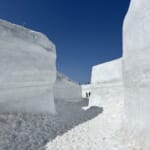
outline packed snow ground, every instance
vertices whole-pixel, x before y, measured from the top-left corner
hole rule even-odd
[[[61,101],[56,100],[56,107],[58,114],[55,116],[47,114],[25,114],[19,113],[15,114],[0,114],[0,150],[143,150],[135,146],[131,139],[130,143],[123,143],[122,138],[123,134],[120,129],[121,120],[118,118],[122,117],[123,105],[122,101],[115,100],[108,104],[103,107],[92,107],[86,110],[82,109],[88,105],[87,99],[77,103]]]
[[[57,136],[53,141],[49,141],[45,148],[41,149],[44,150],[55,150],[133,150],[133,147],[125,147],[125,146],[122,142],[122,138],[121,126],[123,115],[123,105],[122,94],[116,98],[115,97],[103,102],[103,105],[101,109],[103,109],[102,113],[100,113],[96,116],[94,117],[90,120],[88,120],[82,124],[79,125],[74,128],[73,128],[61,136]],[[139,149],[134,149],[137,150]]]
[[[121,144],[121,134],[118,129],[120,124],[120,119],[123,109],[122,110],[123,105],[121,100],[120,103],[116,98],[112,103],[108,103],[107,107],[93,107],[85,110],[81,108],[88,106],[88,101],[84,100],[81,102],[77,102],[77,103],[61,101],[56,100],[56,108],[58,113],[56,116],[43,114],[21,114],[23,113],[15,114],[0,114],[0,150],[133,150],[133,148],[127,147],[125,148],[123,144]],[[109,115],[113,112],[113,115]]]
[[[8,113],[4,114],[0,114],[0,150],[33,150],[46,149],[46,144],[49,143],[57,137],[62,136],[68,131],[76,126],[80,126],[80,124],[81,124],[92,119],[102,112],[102,108],[94,107],[87,110],[86,111],[82,109],[82,107],[87,106],[88,103],[86,99],[81,102],[76,103],[60,101],[56,101],[56,107],[58,114],[55,116],[47,114],[28,114],[18,113],[10,114]],[[52,149],[54,150],[58,149],[56,147]],[[81,137],[82,135],[82,131],[79,136]],[[61,145],[61,142],[56,144]]]

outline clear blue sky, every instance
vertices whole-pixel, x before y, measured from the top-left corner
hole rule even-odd
[[[17,24],[23,25],[26,27],[45,33],[55,44],[57,48],[57,68],[62,72],[67,75],[74,80],[82,83],[90,81],[91,69],[93,65],[112,60],[116,58],[121,57],[122,53],[122,27],[123,19],[126,13],[129,4],[129,0],[0,0],[0,18],[10,21]]]

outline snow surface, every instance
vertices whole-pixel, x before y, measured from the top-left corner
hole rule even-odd
[[[55,111],[53,93],[53,86],[56,79],[56,56],[55,47],[53,43],[49,41],[47,37],[41,33],[32,31],[23,27],[1,20],[0,21],[0,69],[0,112],[49,112],[54,113]]]
[[[121,58],[119,59],[114,60],[101,64],[97,65],[92,67],[91,83],[92,84],[104,84],[108,82],[110,83],[110,82],[114,83],[119,82],[122,80],[122,60]]]
[[[66,76],[61,73],[57,72],[57,77],[54,87],[54,95],[55,99],[62,100],[62,99],[66,101],[72,101],[74,102],[82,100],[82,93],[81,86],[77,83],[73,81]]]
[[[123,111],[123,105],[124,107],[123,98],[124,96],[122,74],[122,60],[121,58],[112,61],[97,65],[92,68],[91,85],[91,94],[88,107],[95,106],[102,107],[103,109],[103,113],[98,116],[99,117],[93,119],[93,121],[91,121],[85,124],[85,133],[84,133],[88,138],[85,140],[81,140],[84,141],[88,140],[91,142],[87,146],[85,142],[86,147],[85,150],[89,149],[94,150],[125,150],[122,144],[121,143],[121,135],[122,119],[124,114]],[[76,132],[78,131],[73,131]]]
[[[103,106],[105,103],[107,106],[108,101],[110,100],[110,101],[117,98],[119,100],[117,101],[122,101],[121,95],[123,95],[123,88],[122,71],[122,58],[118,59],[108,62],[98,65],[97,65],[92,68],[91,85],[91,95],[90,99],[89,106]]]
[[[42,150],[53,150],[129,150],[129,147],[125,147],[121,142],[121,132],[117,129],[121,128],[121,122],[120,118],[122,118],[123,108],[123,102],[116,98],[112,98],[112,100],[107,101],[107,106],[109,109],[101,107],[98,109],[102,109],[103,111],[97,115],[97,116],[77,126],[76,126],[61,136],[57,136],[54,140],[50,140]],[[94,112],[95,108],[93,108]],[[71,110],[70,113],[72,113]]]
[[[82,107],[88,105],[88,104],[87,100],[74,103],[72,102],[68,102],[61,100],[56,100],[55,104],[56,104],[57,115],[46,114],[42,114],[38,113],[39,114],[29,113],[8,113],[0,114],[0,150],[46,150],[46,147],[47,143],[50,143],[58,137],[63,137],[63,135],[73,128],[82,124],[87,121],[89,121],[103,112],[102,108],[94,107],[86,111],[82,110]],[[68,141],[64,141],[67,143],[61,143],[61,141],[54,146],[52,150],[57,150],[59,145],[59,149],[65,150],[65,144],[69,144]],[[83,133],[84,129],[83,130],[79,136],[81,137],[82,133]]]
[[[144,0],[141,1],[137,0],[131,0],[130,6],[124,22],[123,33],[123,69],[125,88],[125,117],[123,125],[124,129],[124,139],[123,139],[126,143],[130,143],[132,140],[132,149],[150,150],[150,141],[149,143],[150,135],[150,127],[149,129],[150,123],[150,0]]]

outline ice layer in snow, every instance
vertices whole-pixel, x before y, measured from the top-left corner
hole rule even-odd
[[[55,45],[50,41],[49,41],[47,37],[41,33],[30,30],[21,26],[16,25],[2,20],[0,20],[0,112],[49,112],[54,113],[55,111],[53,93],[53,86],[56,79],[56,66],[55,62],[56,58]]]
[[[59,72],[57,72],[57,79],[54,86],[54,95],[55,99],[60,100],[73,101],[73,102],[82,100],[82,93],[81,86],[77,83],[73,81],[66,76]]]
[[[137,0],[131,0],[130,6],[128,12],[124,21],[123,32],[123,70],[124,74],[125,92],[125,120],[124,125],[125,131],[125,135],[127,142],[132,141],[134,149],[138,149],[149,150],[150,148],[150,141],[149,143],[150,135],[150,127],[149,129],[150,123],[150,0],[144,0],[141,1]]]

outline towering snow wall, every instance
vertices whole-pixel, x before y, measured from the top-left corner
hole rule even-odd
[[[131,0],[130,6],[128,12],[124,21],[123,34],[123,68],[124,74],[125,92],[125,131],[127,139],[132,138],[131,140],[134,144],[135,149],[150,150],[150,141],[149,143],[150,135],[150,0]]]
[[[117,59],[115,60],[98,65],[97,65],[92,68],[91,85],[91,94],[89,106],[96,105],[101,106],[105,103],[107,104],[110,100],[114,101],[114,99],[120,99],[121,96],[122,98],[122,59]]]
[[[122,118],[124,114],[123,111],[123,90],[122,71],[122,60],[121,58],[112,61],[97,65],[92,68],[91,87],[91,96],[89,102],[89,106],[98,106],[103,108],[103,113],[99,115],[99,119],[101,128],[101,133],[104,139],[111,139],[112,143],[107,143],[110,150],[112,147],[113,139],[117,137],[118,137],[118,133],[120,132],[122,125]],[[103,149],[106,149],[103,147],[102,145]]]
[[[61,100],[71,101],[73,102],[80,101],[82,98],[82,93],[81,86],[77,83],[71,80],[66,76],[58,72],[57,73],[57,78],[56,82],[54,86],[54,95],[56,99]]]
[[[44,35],[38,32],[35,32],[20,26],[1,20],[0,21],[0,112],[36,112],[55,113],[55,110],[53,94],[53,86],[56,79],[56,67],[55,63],[56,57],[55,47],[53,43]]]

